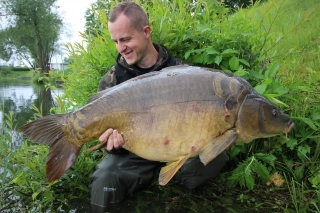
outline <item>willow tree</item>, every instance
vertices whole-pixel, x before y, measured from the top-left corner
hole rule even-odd
[[[35,68],[39,68],[40,73],[48,73],[49,69],[49,64],[54,53],[58,51],[58,41],[62,26],[62,21],[57,10],[56,0],[0,0],[0,14],[2,25],[4,25],[0,31],[0,56],[2,59],[9,60],[14,55],[18,56],[28,61],[31,66]]]

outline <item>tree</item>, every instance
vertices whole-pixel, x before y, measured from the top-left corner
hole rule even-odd
[[[1,18],[5,19],[6,22],[0,21],[7,24],[0,32],[0,58],[8,60],[15,54],[26,60],[34,68],[39,68],[41,73],[48,73],[49,69],[49,63],[53,55],[59,49],[57,44],[62,24],[62,20],[57,11],[57,7],[55,4],[56,0],[0,0],[0,12]]]
[[[110,0],[96,0],[96,2],[92,3],[90,8],[87,9],[85,15],[85,21],[86,19],[85,25],[85,29],[84,33],[89,37],[94,37],[98,35],[99,33],[99,29],[103,29],[104,26],[103,25],[99,20],[99,14],[98,10],[101,10],[107,13],[109,12],[110,5],[112,4]],[[115,4],[115,3],[116,2],[112,3]]]

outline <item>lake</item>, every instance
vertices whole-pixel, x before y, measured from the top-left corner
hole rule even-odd
[[[55,98],[63,94],[63,89],[47,90],[42,86],[34,84],[29,81],[13,80],[8,81],[0,79],[0,130],[2,132],[3,124],[7,120],[5,114],[12,112],[14,120],[14,127],[17,128],[23,125],[29,120],[34,118],[34,113],[37,112],[31,108],[34,106],[41,110],[43,115],[46,115],[50,113],[50,109],[55,103]],[[19,146],[22,144],[23,140],[22,134],[15,131],[10,132],[13,139],[13,146]]]

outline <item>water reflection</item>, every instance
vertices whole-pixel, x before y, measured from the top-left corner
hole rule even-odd
[[[14,120],[14,128],[18,128],[24,124],[29,120],[34,118],[35,111],[31,108],[33,105],[40,109],[43,115],[46,115],[50,113],[50,109],[53,107],[54,103],[55,96],[59,96],[63,93],[63,89],[59,89],[52,91],[50,89],[46,90],[43,86],[35,85],[30,82],[16,81],[0,81],[0,104],[1,102],[0,111],[0,129],[3,133],[3,125],[6,120],[5,114],[12,112]],[[7,131],[8,135],[9,133],[15,146],[19,146],[23,141],[22,135],[15,131]]]

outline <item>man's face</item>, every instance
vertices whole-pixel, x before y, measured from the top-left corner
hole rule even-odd
[[[147,44],[148,33],[146,33],[145,27],[143,31],[138,31],[132,27],[131,21],[124,15],[121,14],[114,23],[108,23],[108,27],[112,40],[116,43],[116,47],[119,53],[125,58],[126,62],[130,65],[136,64],[139,65],[139,62],[144,58],[146,54]]]

